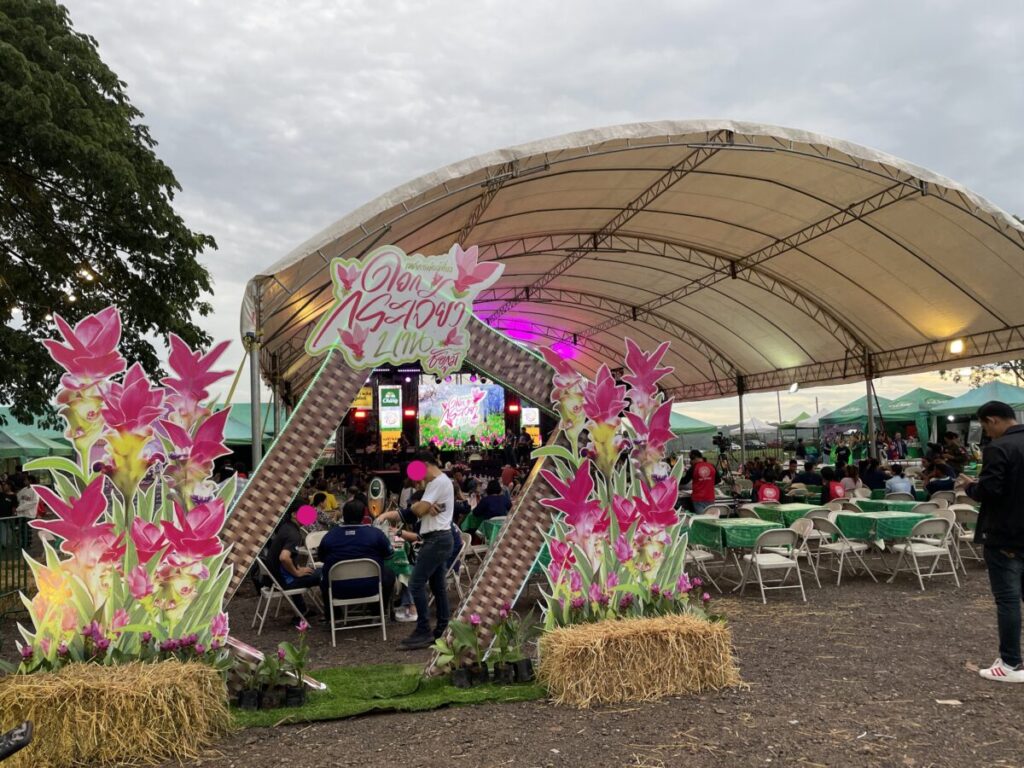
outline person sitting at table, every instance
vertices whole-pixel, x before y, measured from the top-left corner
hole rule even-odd
[[[377,562],[381,569],[380,585],[383,592],[386,612],[390,615],[395,585],[395,574],[387,566],[386,562],[393,554],[394,550],[387,534],[375,526],[362,524],[366,511],[365,504],[356,500],[349,500],[342,509],[342,524],[333,526],[320,543],[317,550],[318,556],[322,563],[321,591],[325,607],[329,605],[328,587],[330,568],[339,562],[361,559],[369,559]],[[378,587],[374,579],[368,578],[341,582],[335,581],[331,587],[335,598],[357,598],[374,594]]]
[[[850,464],[845,469],[845,475],[840,481],[844,491],[844,495],[850,498],[854,498],[854,491],[863,487],[864,484],[860,477],[859,469],[856,465]]]
[[[471,512],[481,521],[507,515],[511,508],[511,500],[504,493],[500,482],[496,479],[491,479],[487,486],[485,495]]]
[[[879,490],[885,488],[887,480],[886,473],[882,470],[880,462],[877,458],[871,458],[867,464],[867,468],[862,477],[864,485],[873,490]]]
[[[925,489],[929,497],[937,491],[954,490],[955,483],[957,475],[951,466],[940,461],[935,461],[930,465],[930,469],[923,477],[926,482]]]
[[[814,486],[818,487],[822,486],[822,477],[820,473],[815,472],[815,463],[812,461],[805,462],[803,471],[794,476],[793,482],[800,483],[809,486]]]
[[[297,499],[289,507],[281,524],[270,541],[266,563],[268,568],[274,575],[280,585],[286,590],[313,587],[320,585],[320,572],[308,566],[299,566],[299,548],[305,544],[305,533],[297,518],[297,513],[304,503],[301,499]],[[296,606],[304,615],[307,611],[306,604],[302,594],[291,598]]]
[[[327,510],[326,505],[326,493],[318,492],[313,495],[312,502],[312,506],[316,509],[317,517],[316,522],[308,527],[308,532],[327,531],[338,522],[338,515],[337,511],[332,512]]]
[[[960,473],[967,462],[969,457],[966,449],[960,442],[960,436],[957,432],[951,431],[946,431],[943,436],[943,449],[942,461],[953,469],[956,474]]]
[[[798,474],[798,461],[794,458],[789,461],[787,469],[783,470],[780,478],[788,480],[791,483],[796,482],[795,478]]]
[[[887,494],[898,493],[906,493],[914,496],[914,486],[912,481],[905,476],[903,465],[895,464],[891,467],[893,475],[885,482],[885,489]]]
[[[324,503],[324,509],[328,512],[332,512],[339,509],[339,504],[336,498],[328,489],[328,484],[326,479],[320,477],[315,484],[315,491],[310,494],[309,498],[312,504],[316,506],[314,499],[317,494],[324,494],[325,498]]]
[[[779,502],[781,498],[781,492],[775,481],[776,476],[773,470],[767,470],[756,491],[756,497],[759,502]]]
[[[823,467],[821,471],[822,483],[822,495],[821,502],[823,506],[833,500],[842,499],[845,497],[845,490],[842,484],[837,478],[835,470],[831,467]]]

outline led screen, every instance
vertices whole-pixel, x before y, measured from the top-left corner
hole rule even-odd
[[[419,420],[420,442],[425,445],[435,441],[442,450],[459,450],[473,434],[485,448],[501,442],[505,434],[504,387],[492,384],[438,384],[432,379],[424,377],[419,385]]]

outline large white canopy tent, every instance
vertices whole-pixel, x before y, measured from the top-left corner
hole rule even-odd
[[[242,311],[242,332],[259,334],[261,371],[274,389],[296,396],[307,386],[321,361],[307,356],[302,345],[313,323],[331,300],[330,258],[359,256],[382,244],[396,244],[408,252],[442,253],[455,243],[480,246],[480,259],[505,263],[503,278],[476,301],[476,312],[485,323],[531,345],[559,344],[584,372],[621,365],[624,335],[647,347],[670,339],[675,372],[666,385],[678,400],[695,400],[790,386],[829,383],[1006,358],[1024,351],[1024,228],[1003,211],[952,181],[884,153],[803,131],[729,120],[641,123],[578,132],[501,150],[458,162],[398,187],[335,222],[249,281]]]

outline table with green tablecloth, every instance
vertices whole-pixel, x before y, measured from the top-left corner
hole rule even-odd
[[[735,548],[746,548],[753,547],[759,535],[765,531],[785,527],[777,523],[751,518],[733,518],[729,519],[711,518],[698,518],[692,520],[689,530],[689,539],[693,544],[720,550]]]
[[[862,540],[882,540],[907,537],[916,523],[929,517],[929,515],[895,511],[875,511],[877,512],[847,513],[841,512],[836,515],[835,524],[847,538]]]
[[[884,488],[882,489],[873,489],[871,492],[871,500],[884,500],[887,492]],[[919,501],[928,501],[928,493],[923,490],[917,490],[914,492],[915,498]]]
[[[493,545],[497,538],[507,518],[491,518],[482,521],[479,525],[478,531],[489,546]]]
[[[412,566],[409,560],[407,551],[405,546],[395,546],[393,554],[389,559],[384,561],[385,566],[390,570],[398,577],[408,577],[412,571]]]
[[[863,512],[880,512],[884,511],[911,512],[920,502],[916,501],[898,500],[883,500],[855,499],[854,502]]]
[[[764,520],[783,524],[789,527],[796,520],[805,516],[809,511],[818,507],[812,504],[802,503],[789,503],[776,505],[754,505],[754,512]]]

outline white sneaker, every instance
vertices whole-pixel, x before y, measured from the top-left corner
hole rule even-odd
[[[1024,670],[1020,667],[1015,668],[1008,665],[1000,658],[997,658],[991,667],[979,670],[979,675],[986,679],[1000,682],[1017,683],[1024,683]]]
[[[395,612],[395,620],[400,623],[409,623],[417,621],[417,614],[414,608],[410,608],[398,607]]]

